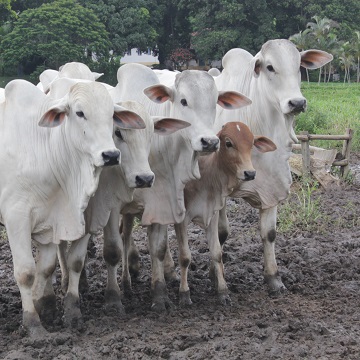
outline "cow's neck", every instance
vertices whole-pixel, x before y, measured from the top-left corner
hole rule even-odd
[[[84,212],[88,204],[89,199],[94,193],[98,184],[101,168],[95,167],[91,162],[88,155],[80,153],[73,144],[69,145],[70,140],[65,131],[65,126],[60,126],[51,130],[48,153],[49,153],[49,162],[54,175],[60,186],[61,191],[58,193],[56,202],[62,207],[57,213],[60,218],[57,228],[54,232],[55,241],[60,240],[72,240],[77,239],[77,236],[82,237],[85,230]],[[62,149],[70,149],[74,150],[63,153]],[[65,224],[64,228],[61,223]]]

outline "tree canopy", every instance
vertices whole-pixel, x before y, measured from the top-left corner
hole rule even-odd
[[[12,31],[4,36],[1,45],[1,50],[4,66],[12,68],[15,64],[19,68],[27,73],[31,72],[40,64],[55,69],[68,61],[81,61],[87,63],[91,60],[93,53],[98,58],[107,57],[109,52],[109,45],[108,35],[103,24],[98,19],[94,12],[83,7],[73,0],[59,0],[48,4],[44,4],[37,8],[26,10],[20,13]]]
[[[301,50],[311,46],[332,52],[336,56],[343,57],[343,63],[353,63],[359,59],[358,53],[354,50],[358,44],[356,34],[359,30],[360,16],[360,2],[356,0],[320,0],[313,2],[306,0],[196,0],[42,0],[0,0],[0,71],[8,73],[16,68],[22,70],[27,74],[39,66],[55,68],[67,61],[74,60],[87,62],[91,60],[91,54],[96,54],[97,60],[93,65],[103,72],[112,64],[118,66],[119,59],[124,53],[132,48],[143,50],[150,48],[159,56],[159,60],[162,65],[168,60],[174,59],[174,51],[204,61],[220,59],[230,48],[241,47],[254,54],[259,51],[262,44],[271,38],[291,38]],[[338,62],[334,61],[334,65],[343,66]],[[345,65],[350,72],[352,66]]]

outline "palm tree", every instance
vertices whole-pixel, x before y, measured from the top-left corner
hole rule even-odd
[[[354,40],[353,38],[352,46],[354,53],[354,55],[357,60],[357,78],[356,76],[357,82],[360,82],[360,31],[355,31]]]
[[[332,33],[333,29],[339,27],[338,23],[326,17],[322,18],[316,15],[311,18],[316,21],[307,23],[307,29],[309,29],[309,35],[312,39],[316,47],[321,50],[330,51],[329,47],[331,48],[336,42],[336,35]],[[320,68],[319,73],[319,83],[320,83],[322,72],[322,68]],[[324,81],[326,81],[326,69],[325,67],[324,76]],[[329,66],[331,70],[331,65],[329,65]]]
[[[308,35],[308,34],[310,31],[310,29],[305,29],[305,30],[295,34],[289,37],[289,40],[295,44],[295,45],[299,51],[304,51],[304,50],[309,48],[309,43],[310,39]],[[307,81],[309,84],[309,76],[308,69],[304,69],[306,70]]]
[[[348,42],[346,42],[342,44],[341,48],[341,52],[339,57],[340,63],[341,65],[344,70],[345,75],[344,76],[344,84],[347,80],[350,84],[350,71],[351,67],[354,63],[354,58],[352,54],[351,53],[351,49],[352,45]]]

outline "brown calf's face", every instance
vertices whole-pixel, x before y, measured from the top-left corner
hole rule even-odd
[[[254,180],[256,173],[251,160],[251,155],[252,147],[254,146],[261,152],[275,151],[276,145],[271,140],[264,136],[254,136],[248,127],[248,126],[240,122],[227,122],[218,135],[220,142],[219,158],[220,158],[225,171],[232,175],[236,175],[237,179],[241,181],[245,181]]]

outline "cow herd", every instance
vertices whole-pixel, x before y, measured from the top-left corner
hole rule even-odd
[[[299,52],[289,40],[269,40],[255,56],[242,49],[232,49],[223,57],[221,73],[187,69],[182,72],[156,71],[139,64],[127,64],[119,68],[115,87],[96,81],[101,76],[80,63],[68,63],[57,70],[44,70],[37,86],[23,80],[12,80],[0,93],[0,221],[6,228],[13,259],[14,275],[21,294],[24,326],[32,337],[48,336],[40,321],[54,310],[56,300],[51,278],[58,260],[61,268],[64,296],[64,323],[68,326],[81,319],[79,300],[79,281],[85,262],[90,235],[102,230],[104,234],[103,254],[107,269],[105,305],[123,312],[120,289],[117,279],[118,268],[122,263],[122,280],[124,291],[131,290],[131,273],[139,270],[139,255],[132,234],[135,217],[140,217],[142,225],[147,227],[147,237],[151,261],[151,276],[152,310],[161,312],[171,305],[166,289],[166,280],[175,276],[175,265],[170,253],[167,230],[169,223],[174,225],[177,239],[181,274],[179,291],[180,305],[187,306],[191,304],[187,275],[191,257],[186,228],[191,221],[205,228],[211,259],[210,273],[220,302],[226,304],[229,300],[222,259],[222,246],[229,232],[225,206],[227,197],[242,198],[259,210],[261,236],[264,247],[264,276],[270,292],[277,293],[285,289],[278,272],[275,254],[277,204],[289,194],[291,179],[288,161],[292,144],[297,141],[293,128],[294,116],[306,109],[306,100],[300,92],[300,66],[313,70],[332,60],[331,54],[316,50]],[[33,243],[36,247],[35,259],[32,250]]]

